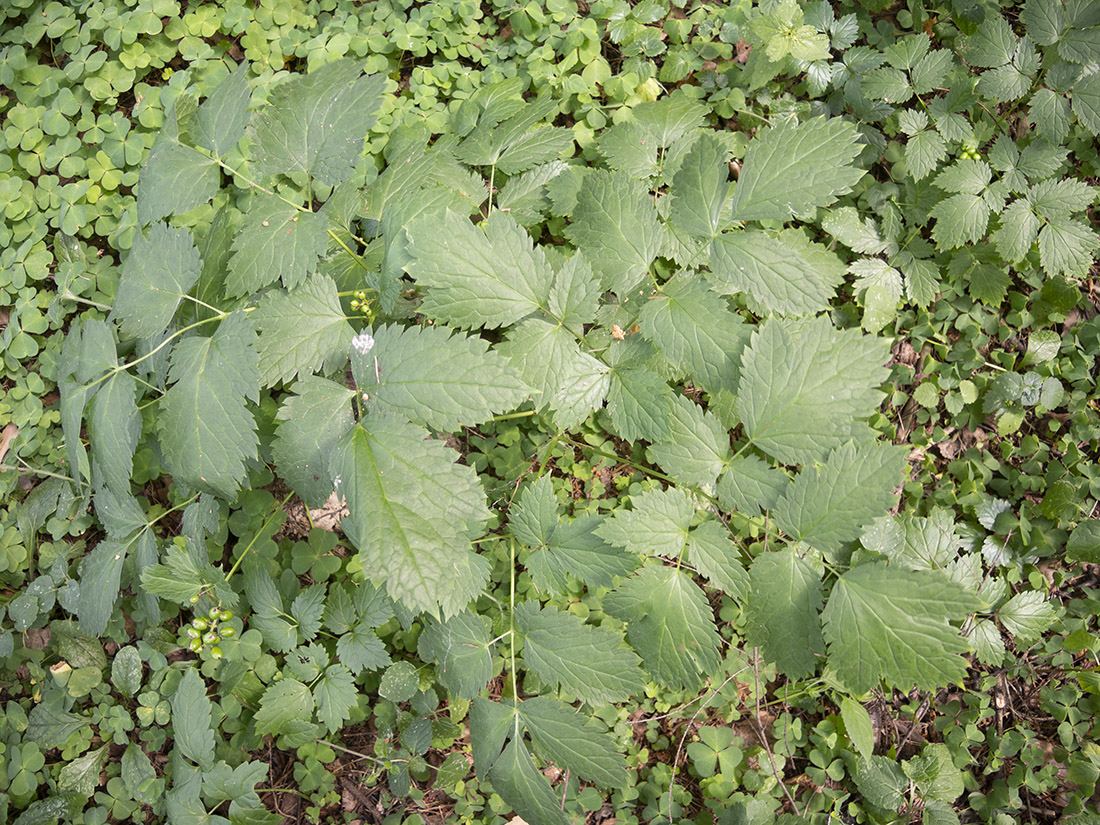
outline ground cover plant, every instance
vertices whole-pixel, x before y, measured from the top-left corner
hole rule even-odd
[[[0,56],[4,224],[4,541],[0,806],[14,823],[371,821],[566,822],[1095,822],[1099,524],[1098,520],[1095,250],[1100,14],[1090,2],[989,5],[561,3],[96,3],[8,3]]]

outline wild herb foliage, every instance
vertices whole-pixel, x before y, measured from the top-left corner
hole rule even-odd
[[[927,821],[951,821],[964,784],[955,765],[987,707],[957,708],[958,728],[903,762],[884,755],[864,703],[877,692],[960,686],[974,662],[999,668],[1016,648],[1036,644],[1060,619],[1033,564],[1066,546],[1069,561],[1097,561],[1097,535],[1079,501],[1098,490],[1079,445],[1089,442],[1087,415],[1056,441],[1062,460],[1040,502],[1023,471],[983,479],[981,457],[951,465],[958,484],[934,488],[917,453],[876,412],[899,401],[888,333],[911,328],[933,348],[947,312],[968,344],[935,352],[909,407],[946,410],[958,425],[992,415],[1003,437],[1095,391],[1088,367],[1091,325],[1062,340],[1098,242],[1086,218],[1096,190],[1064,175],[1096,133],[1087,6],[1028,2],[1019,19],[975,27],[961,11],[938,42],[910,8],[911,35],[884,38],[865,15],[790,2],[731,9],[719,40],[731,54],[722,88],[689,85],[661,96],[656,78],[636,76],[620,118],[598,135],[563,113],[603,126],[584,94],[527,75],[484,86],[448,111],[390,130],[365,162],[362,142],[399,103],[357,60],[318,60],[312,71],[258,83],[244,62],[206,94],[176,93],[139,176],[131,237],[113,288],[70,324],[56,371],[69,475],[36,488],[19,531],[33,536],[52,514],[93,512],[103,535],[89,553],[56,551],[6,613],[19,633],[64,610],[78,619],[49,625],[65,667],[30,716],[10,702],[9,792],[28,820],[76,816],[97,787],[106,751],[87,747],[92,731],[124,748],[118,791],[173,822],[277,822],[254,792],[267,766],[239,758],[267,737],[302,760],[301,788],[331,802],[331,737],[372,713],[391,795],[416,794],[429,748],[448,749],[468,725],[474,772],[500,803],[534,824],[568,822],[563,801],[581,782],[628,796],[639,757],[608,703],[718,696],[740,668],[830,697],[840,711],[806,734],[789,714],[770,751],[770,785],[752,787],[738,739],[707,727],[685,752],[719,814],[767,822],[784,792],[792,813],[839,811],[844,800],[825,791],[847,775],[860,795],[847,809],[874,822],[922,809]],[[648,480],[601,508],[561,496],[562,445],[578,446]],[[159,773],[129,734],[134,722],[121,706],[98,711],[71,705],[97,688],[107,663],[97,635],[129,639],[128,617],[147,639],[115,653],[109,680],[162,748],[171,718],[172,763]],[[599,4],[593,10],[626,55],[624,75],[667,47],[652,35],[660,4]],[[319,529],[287,552],[276,540],[291,497],[317,511],[340,501],[349,562],[334,554],[337,537]],[[1005,298],[1028,338],[1026,357],[987,362],[981,339]],[[782,783],[781,760],[809,749],[814,792],[800,808]],[[673,47],[659,77],[673,83],[691,74],[690,33],[669,17]],[[478,441],[509,420],[526,421],[523,448],[480,455]],[[45,799],[32,803],[48,747],[75,757]],[[645,816],[686,816],[672,776]],[[1076,706],[1058,731],[1067,754],[1089,738]],[[712,128],[715,113],[741,113],[754,135]],[[456,752],[437,771],[455,787],[469,772]],[[175,640],[156,631],[184,609],[197,611]],[[199,666],[165,668],[164,649],[196,652]],[[989,821],[1010,804],[994,794],[971,804]],[[774,94],[784,73],[802,79],[797,98]],[[560,785],[547,784],[547,762],[568,772]],[[1083,669],[1076,699],[1097,689]],[[1094,784],[1081,755],[1075,777]],[[167,489],[151,507],[149,482]],[[281,504],[264,487],[291,491]]]

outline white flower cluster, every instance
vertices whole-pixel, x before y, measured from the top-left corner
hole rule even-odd
[[[375,340],[369,332],[364,331],[356,335],[352,340],[352,347],[354,351],[360,355],[366,355],[374,346]]]

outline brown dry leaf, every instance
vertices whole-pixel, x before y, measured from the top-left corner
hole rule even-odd
[[[752,50],[752,46],[747,42],[743,40],[739,40],[735,45],[736,52],[735,57],[735,61],[741,64],[745,64],[747,61]]]
[[[338,496],[334,491],[321,507],[310,512],[314,526],[329,531],[336,531],[339,527],[341,521],[344,516],[349,514],[349,510],[343,497]]]
[[[0,462],[2,462],[8,451],[11,443],[18,435],[20,431],[18,427],[13,423],[8,423],[0,434]]]
[[[529,825],[524,819],[517,815],[508,821],[507,825]]]

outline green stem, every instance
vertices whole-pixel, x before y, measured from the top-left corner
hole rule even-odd
[[[515,647],[515,572],[516,562],[515,539],[510,539],[510,588],[509,637],[511,682],[514,705],[518,708],[519,701],[518,694]],[[515,729],[514,736],[517,743],[521,735],[518,711],[515,715]]]
[[[225,581],[228,582],[238,569],[249,552],[260,536],[269,525],[276,515],[286,504],[294,494],[290,492],[271,513],[260,528],[254,535],[244,550],[235,561],[225,576]]]

